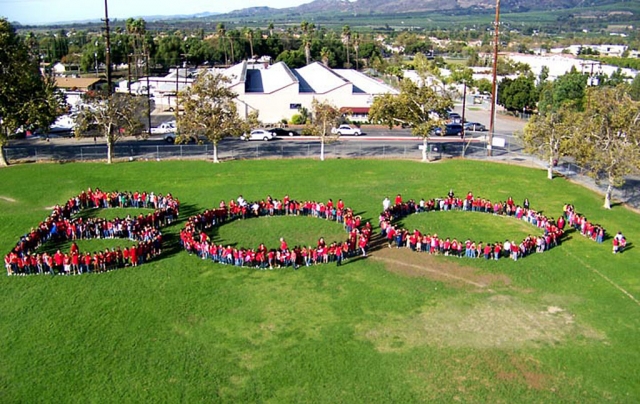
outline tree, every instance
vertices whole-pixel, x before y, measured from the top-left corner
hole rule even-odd
[[[230,78],[218,73],[208,73],[199,76],[192,86],[179,93],[179,103],[185,112],[177,117],[177,127],[180,133],[179,141],[188,138],[205,138],[213,144],[213,163],[219,163],[217,148],[219,142],[226,137],[239,136],[248,131],[257,123],[257,116],[254,112],[244,120],[238,114],[236,100],[238,95],[229,88]]]
[[[605,209],[611,209],[611,195],[614,187],[619,187],[624,184],[626,176],[640,168],[640,102],[632,100],[627,93],[629,86],[621,85],[616,87],[591,88],[587,90],[590,101],[585,110],[574,124],[576,133],[573,144],[575,156],[578,162],[588,170],[588,174],[597,181],[604,179],[607,185],[604,204]]]
[[[575,110],[584,110],[585,91],[588,79],[587,75],[581,74],[574,67],[572,70],[561,76],[551,83],[545,84],[541,89],[539,108],[540,112],[551,111],[555,111],[560,108],[564,107],[570,103]]]
[[[350,27],[347,25],[345,25],[342,30],[342,36],[341,34],[342,41],[345,46],[346,54],[346,63],[345,67],[349,69],[350,67],[351,69],[349,50],[350,47],[351,33]]]
[[[501,81],[498,88],[498,98],[497,103],[510,111],[518,111],[531,110],[535,109],[538,99],[533,76],[529,75],[525,76],[522,75],[514,80],[506,78]]]
[[[369,117],[372,122],[376,122],[386,125],[391,129],[394,125],[401,125],[410,126],[412,135],[421,137],[423,141],[423,161],[427,161],[428,139],[436,127],[440,127],[445,123],[441,117],[446,117],[447,111],[454,107],[450,97],[438,93],[432,88],[426,85],[419,85],[408,79],[401,80],[399,94],[384,94],[376,97],[369,111]]]
[[[480,79],[475,82],[477,89],[480,93],[491,93],[492,87],[492,82],[485,78]]]
[[[522,137],[526,152],[539,156],[548,162],[547,171],[547,176],[549,180],[553,179],[553,168],[561,157],[569,152],[571,143],[575,134],[574,129],[574,125],[577,118],[575,112],[570,109],[562,109],[555,112],[550,112],[546,114],[534,115],[525,127]]]
[[[323,161],[325,160],[324,154],[325,144],[336,140],[337,136],[332,134],[332,130],[337,124],[342,115],[339,109],[328,102],[322,102],[314,98],[312,102],[312,106],[313,122],[306,125],[303,131],[303,134],[317,136],[321,139],[321,151],[320,160]]]
[[[636,101],[640,101],[640,74],[636,75],[632,82],[630,86],[629,93],[629,95],[632,99]]]
[[[21,128],[26,129],[48,128],[62,113],[66,105],[64,98],[57,90],[54,82],[43,77],[39,70],[39,56],[30,54],[22,39],[17,35],[14,27],[5,19],[0,19],[0,166],[7,166],[4,147],[9,143],[9,134],[14,133]]]
[[[288,67],[293,68],[297,68],[305,66],[305,58],[304,54],[300,51],[296,50],[288,51],[290,50],[285,50],[277,56],[276,61],[278,62],[283,61]]]
[[[256,55],[254,54],[253,41],[254,33],[252,29],[250,28],[246,28],[245,26],[244,33],[245,37],[248,39],[250,47],[250,57],[252,58]]]
[[[300,27],[302,31],[302,37],[304,48],[304,52],[306,60],[306,65],[310,64],[311,58],[311,39],[313,32],[315,29],[315,25],[304,20],[301,23]]]
[[[113,163],[114,145],[125,136],[147,137],[142,121],[148,114],[148,103],[146,97],[140,97],[124,93],[110,93],[103,91],[93,94],[86,94],[85,99],[85,107],[76,117],[75,137],[81,138],[90,132],[95,132],[97,136],[104,137],[107,145],[107,164]]]
[[[469,86],[473,86],[474,81],[473,80],[473,70],[465,66],[457,64],[449,65],[449,68],[451,73],[449,77],[449,82],[460,84],[465,83]]]
[[[355,54],[355,60],[356,70],[359,70],[359,56],[360,40],[360,36],[358,32],[354,32],[353,36],[353,40],[352,42]]]
[[[143,58],[143,53],[146,53],[144,38],[146,31],[146,21],[141,18],[136,19],[128,18],[125,23],[125,28],[131,39],[131,45],[133,52],[131,63],[134,63],[134,77],[137,79],[140,75],[140,65]]]
[[[226,36],[226,29],[224,24],[222,23],[218,23],[216,27],[216,30],[220,44],[219,44],[223,49],[225,60],[225,65],[228,65],[229,63],[227,55],[226,47],[224,43],[224,40]]]
[[[321,58],[323,64],[328,67],[329,63],[333,56],[333,54],[329,48],[324,46],[321,50],[320,54]]]
[[[549,74],[550,71],[548,66],[544,65],[546,66],[542,66],[541,70],[538,77],[538,88],[540,88],[545,85],[546,81],[548,80]]]

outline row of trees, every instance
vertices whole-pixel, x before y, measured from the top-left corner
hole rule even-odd
[[[553,179],[553,168],[561,157],[570,157],[587,170],[588,174],[598,182],[602,181],[608,186],[605,195],[604,207],[610,209],[613,188],[624,185],[626,176],[640,169],[640,98],[634,99],[630,90],[630,85],[622,83],[615,86],[590,87],[583,92],[580,87],[560,79],[555,82],[545,86],[539,106],[541,111],[529,121],[522,135],[526,151],[538,155],[548,161],[548,178]]]
[[[257,28],[227,29],[223,23],[218,23],[214,32],[206,33],[202,30],[187,32],[151,32],[143,19],[128,19],[124,27],[116,27],[111,36],[111,62],[117,65],[129,62],[130,55],[148,54],[154,66],[168,68],[184,63],[191,65],[227,65],[256,56],[269,56],[273,59],[286,61],[292,67],[300,67],[313,61],[321,61],[332,67],[360,68],[373,57],[381,55],[383,50],[370,33],[366,35],[351,30],[347,25],[337,32],[318,27],[304,20],[298,25],[276,30],[271,23],[266,30]],[[53,33],[39,34],[28,33],[34,51],[44,62],[61,62],[77,65],[85,72],[93,71],[96,65],[105,63],[105,44],[101,34],[73,31],[59,30]]]
[[[520,111],[527,112],[533,112],[537,110],[544,110],[546,104],[555,99],[556,103],[567,99],[582,100],[588,86],[614,87],[627,82],[629,78],[619,69],[608,76],[602,73],[590,76],[578,71],[574,67],[568,72],[556,79],[554,83],[547,81],[549,70],[545,65],[537,79],[531,72],[519,75],[516,79],[504,78],[498,85],[498,96],[497,103],[509,111],[516,112]],[[635,78],[630,89],[640,87],[640,79]]]

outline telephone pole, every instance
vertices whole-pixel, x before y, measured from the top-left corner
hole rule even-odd
[[[496,11],[494,29],[495,38],[494,39],[493,62],[492,75],[492,99],[490,117],[490,125],[487,146],[487,155],[492,157],[492,144],[495,127],[495,115],[497,99],[497,66],[498,58],[499,36],[500,1],[501,0],[496,0]]]
[[[112,79],[111,63],[110,46],[110,32],[108,12],[108,7],[107,0],[104,0],[105,16],[104,20],[105,24],[106,48],[105,56],[106,62],[106,70],[108,89],[109,95],[112,91],[112,85],[111,87]]]

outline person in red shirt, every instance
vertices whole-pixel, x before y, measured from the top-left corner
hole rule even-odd
[[[488,242],[487,244],[484,248],[484,255],[485,259],[490,259],[491,257],[491,251],[492,249],[490,244]]]
[[[131,246],[129,250],[129,254],[131,265],[135,267],[138,263],[138,254],[137,249],[135,246]]]
[[[494,246],[494,259],[497,260],[499,259],[501,251],[501,248],[500,243],[496,242]]]
[[[283,251],[287,250],[288,248],[288,246],[284,238],[281,237],[280,240],[280,250]]]

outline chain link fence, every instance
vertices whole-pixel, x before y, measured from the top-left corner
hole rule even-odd
[[[428,144],[428,160],[433,161],[455,158],[466,158],[478,160],[497,161],[536,168],[546,168],[547,163],[531,155],[525,154],[522,146],[516,138],[507,138],[503,147],[493,147],[490,157],[485,142],[477,139],[466,143],[455,140],[439,140]],[[219,160],[281,159],[304,158],[319,159],[321,144],[316,140],[302,140],[293,142],[285,141],[261,142],[223,142],[218,148]],[[422,160],[421,142],[409,139],[401,142],[365,141],[340,141],[325,145],[325,159],[339,159],[346,158]],[[12,163],[40,162],[105,161],[107,156],[107,145],[52,145],[24,145],[12,146],[5,149],[7,159]],[[212,144],[163,145],[150,145],[143,142],[117,143],[114,149],[114,160],[121,161],[187,159],[213,160],[213,148]],[[570,161],[561,161],[554,168],[555,173],[573,179],[598,192],[604,192],[605,186],[587,177],[587,170]],[[625,187],[614,189],[614,198],[640,209],[640,177],[636,175],[628,177]]]
[[[222,160],[309,158],[319,158],[321,146],[317,140],[290,142],[279,141],[269,142],[222,142],[218,147],[218,157]],[[84,161],[104,161],[107,156],[107,146],[103,144],[91,145],[21,145],[6,148],[6,156],[11,163],[55,161],[59,162]],[[325,145],[325,158],[374,158],[389,159],[396,158],[422,160],[421,142],[409,139],[407,141],[382,143],[384,141],[339,141]],[[213,144],[157,145],[149,145],[142,142],[130,142],[123,144],[116,144],[114,148],[114,159],[118,161],[137,160],[195,159],[211,160],[213,156]],[[468,143],[464,146],[462,142],[437,140],[428,144],[428,153],[431,160],[465,156],[482,159],[487,153],[485,143]],[[513,155],[513,158],[522,158],[522,147],[508,142],[504,147],[493,147],[493,156]]]

